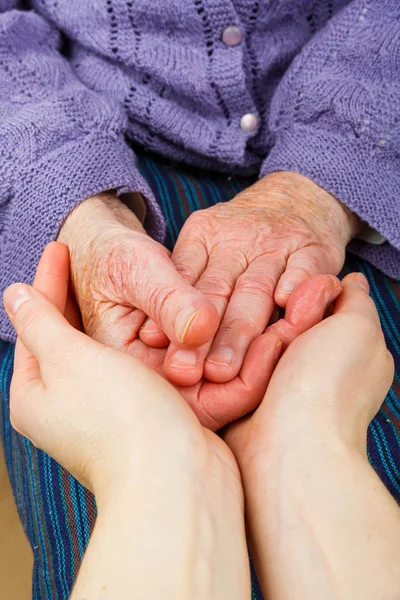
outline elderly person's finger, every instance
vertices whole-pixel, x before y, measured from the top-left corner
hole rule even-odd
[[[280,307],[285,307],[291,295],[296,288],[310,277],[318,274],[331,273],[336,274],[337,270],[338,258],[332,255],[334,251],[330,248],[324,248],[322,244],[303,248],[291,254],[287,262],[286,267],[278,282],[275,292],[275,301]],[[344,253],[341,262],[344,263]]]
[[[161,328],[172,342],[179,345],[194,346],[202,345],[213,337],[218,327],[219,322],[217,313],[212,303],[199,291],[195,289],[179,274],[170,258],[165,254],[155,252],[152,240],[146,240],[138,250],[134,265],[131,265],[130,272],[122,275],[126,283],[126,293],[125,302],[130,302],[152,318]],[[128,267],[129,261],[125,261]]]
[[[224,314],[237,280],[241,275],[246,266],[238,253],[227,256],[225,252],[216,251],[210,257],[207,267],[195,285],[196,289],[211,301],[216,308],[219,320],[222,320]],[[204,362],[208,353],[211,343],[207,343],[201,347],[184,350],[173,344],[168,348],[164,366],[165,374],[171,382],[177,385],[189,386],[198,383],[203,375]]]
[[[192,286],[196,283],[206,268],[208,263],[208,253],[204,245],[197,238],[189,238],[185,233],[185,228],[177,241],[172,254],[172,260],[179,275]],[[142,341],[151,347],[158,348],[168,347],[169,339],[159,326],[155,323],[153,319],[148,318],[142,327],[139,334]],[[191,222],[196,218],[195,213],[190,218]]]
[[[274,297],[274,292],[277,281],[285,265],[285,261],[283,255],[277,253],[256,259],[238,279],[231,297],[221,325],[204,364],[204,376],[212,382],[226,382],[231,380],[239,373],[246,353],[252,341],[263,333],[269,321],[275,306]]]

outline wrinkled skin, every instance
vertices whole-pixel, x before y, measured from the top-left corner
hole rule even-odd
[[[162,371],[165,376],[178,387],[187,386],[184,395],[214,428],[252,410],[261,397],[265,382],[260,368],[270,349],[264,348],[262,336],[276,305],[287,307],[292,292],[311,276],[325,273],[337,274],[343,265],[346,245],[357,231],[358,220],[334,198],[306,178],[292,173],[275,173],[267,176],[229,202],[194,213],[183,227],[172,256],[164,247],[147,236],[137,219],[119,200],[108,194],[86,200],[72,212],[61,229],[59,239],[68,245],[71,256],[73,285],[86,332],[96,340],[139,357],[150,366]],[[312,315],[324,315],[326,293],[320,290],[314,297],[303,302],[313,307]],[[330,281],[324,280],[333,299],[338,290]],[[308,326],[297,323],[296,335]]]
[[[184,226],[172,255],[172,259],[179,273],[213,302],[217,309],[221,324],[218,333],[212,342],[195,351],[184,353],[173,343],[166,356],[165,373],[172,382],[186,385],[195,384],[204,375],[213,382],[226,382],[238,375],[250,343],[265,330],[276,304],[285,307],[291,294],[296,287],[312,275],[328,273],[337,275],[344,263],[346,245],[356,231],[357,219],[345,210],[340,203],[307,179],[299,175],[278,173],[266,177],[240,194],[231,201],[193,214]],[[152,338],[141,333],[141,338],[151,344]],[[151,329],[152,325],[147,322],[143,329]]]

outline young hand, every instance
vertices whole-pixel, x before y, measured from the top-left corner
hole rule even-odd
[[[263,401],[256,412],[231,430],[229,439],[234,444],[238,459],[261,454],[277,439],[283,440],[293,448],[293,439],[305,444],[313,444],[317,438],[323,440],[330,435],[342,439],[344,443],[356,444],[364,453],[367,427],[381,405],[393,378],[393,360],[386,347],[376,307],[368,294],[369,290],[367,279],[361,274],[350,274],[342,281],[343,289],[335,303],[332,315],[294,340],[281,359],[272,377]]]
[[[335,304],[333,315],[295,340],[277,366],[262,404],[254,414],[228,430],[226,439],[234,450],[241,469],[244,485],[250,546],[264,596],[272,600],[325,599],[350,598],[360,600],[397,597],[400,584],[398,565],[400,557],[400,509],[369,463],[366,454],[366,429],[382,403],[393,378],[393,361],[386,347],[376,309],[368,293],[368,283],[361,274],[352,274],[344,279],[342,292]]]
[[[20,284],[9,287],[4,296],[6,309],[19,336],[16,351],[10,405],[13,426],[37,446],[50,454],[95,493],[99,511],[99,517],[73,598],[94,597],[117,600],[133,596],[143,598],[227,598],[242,600],[250,596],[249,569],[245,537],[241,480],[233,455],[220,438],[203,428],[178,392],[160,376],[129,355],[102,345],[72,327],[62,313],[77,325],[76,312],[67,297],[69,264],[67,247],[53,242],[46,250],[39,265],[34,288]],[[157,577],[154,577],[154,560],[157,564]]]

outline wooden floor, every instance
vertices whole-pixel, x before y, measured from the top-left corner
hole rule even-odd
[[[0,443],[0,600],[31,600],[31,580],[32,558],[31,550],[19,521],[4,462],[4,458]]]

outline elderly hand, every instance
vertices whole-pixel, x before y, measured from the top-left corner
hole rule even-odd
[[[334,198],[305,177],[292,173],[275,173],[265,177],[230,201],[193,214],[184,226],[172,255],[172,260],[182,277],[211,300],[217,308],[221,326],[213,341],[198,349],[182,350],[173,343],[168,351],[164,367],[166,376],[177,385],[192,385],[199,381],[203,375],[212,382],[226,382],[238,375],[250,344],[265,330],[276,304],[285,307],[291,294],[296,287],[312,275],[327,273],[336,275],[343,265],[346,245],[357,232],[358,220]],[[147,321],[140,338],[149,344],[161,342],[162,335],[148,334],[148,330],[157,329]]]
[[[58,239],[70,248],[72,282],[81,313],[85,330],[89,335],[98,341],[133,354],[137,351],[141,352],[143,344],[138,337],[138,333],[147,315],[151,316],[174,344],[201,345],[213,338],[218,326],[218,316],[212,302],[181,277],[177,272],[166,249],[146,235],[139,221],[129,209],[113,195],[106,193],[83,201],[67,218],[60,231]],[[149,364],[157,353],[146,349]]]

